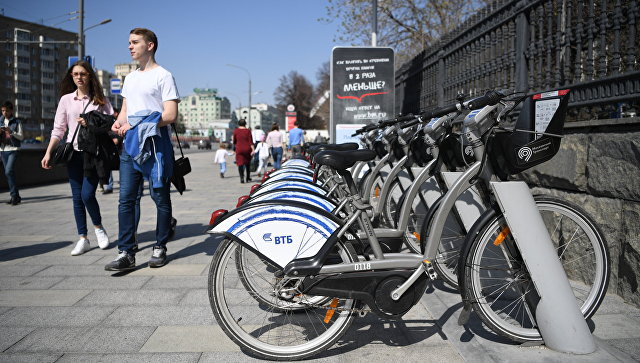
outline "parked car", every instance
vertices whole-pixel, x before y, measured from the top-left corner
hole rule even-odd
[[[212,145],[210,141],[208,140],[200,140],[198,143],[198,149],[206,149],[210,150],[212,147]]]
[[[182,141],[181,140],[180,145],[183,149],[190,149],[190,144],[186,141]]]

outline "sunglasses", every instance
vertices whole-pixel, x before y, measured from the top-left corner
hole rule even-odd
[[[85,72],[73,72],[69,74],[73,75],[71,76],[74,77],[80,77],[84,78],[88,76],[89,74]]]

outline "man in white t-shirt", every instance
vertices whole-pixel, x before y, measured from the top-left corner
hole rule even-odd
[[[121,271],[135,268],[136,234],[136,205],[139,201],[143,178],[149,180],[150,194],[157,207],[156,241],[149,264],[150,267],[160,267],[167,263],[166,246],[171,231],[172,209],[169,191],[174,158],[170,136],[169,125],[177,120],[179,97],[175,81],[171,73],[156,63],[155,58],[158,42],[156,35],[150,29],[136,28],[131,31],[129,37],[129,49],[133,60],[139,61],[140,68],[128,75],[125,80],[122,91],[123,101],[121,111],[112,129],[124,138],[124,146],[121,157],[120,168],[120,191],[118,215],[119,225],[118,257],[104,267],[107,271]]]

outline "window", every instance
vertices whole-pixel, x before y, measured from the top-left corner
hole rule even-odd
[[[29,106],[25,106],[19,105],[18,107],[18,111],[21,112],[29,112],[31,111],[31,107]]]
[[[18,57],[18,63],[30,64],[29,63],[29,57],[19,56]]]

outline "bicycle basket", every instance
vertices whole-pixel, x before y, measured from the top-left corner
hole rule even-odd
[[[570,89],[542,93],[527,97],[524,102],[513,131],[505,132],[497,132],[489,144],[489,157],[497,175],[504,180],[510,175],[516,174],[549,160],[555,156],[560,146],[568,104]]]
[[[433,159],[433,156],[429,153],[429,149],[424,139],[424,132],[421,128],[412,139],[409,144],[409,153],[413,162],[418,166],[423,167],[427,165],[427,163]]]
[[[439,145],[439,153],[444,164],[450,170],[454,170],[468,166],[474,163],[475,161],[473,150],[470,145],[467,144],[466,138],[462,138],[460,134],[454,133],[449,133],[442,141]]]
[[[387,152],[386,146],[383,141],[379,140],[377,140],[373,142],[373,148],[377,155],[380,159],[387,155],[388,151]]]
[[[398,140],[398,138],[395,138],[391,143],[391,150],[395,159],[395,160],[399,160],[403,158],[405,154],[403,147]]]

